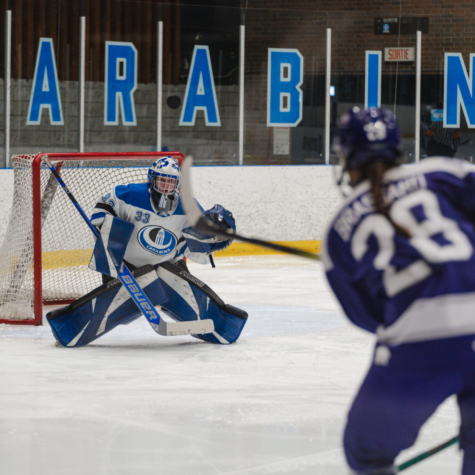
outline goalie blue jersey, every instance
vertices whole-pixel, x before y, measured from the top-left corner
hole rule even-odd
[[[324,263],[328,280],[348,317],[359,327],[377,334],[379,342],[394,345],[410,342],[439,339],[475,333],[475,167],[465,161],[437,158],[425,160],[419,164],[390,169],[385,175],[384,195],[390,206],[390,219],[409,232],[409,238],[397,231],[386,217],[373,211],[369,181],[364,181],[358,185],[344,202],[329,227],[325,240]]]
[[[120,185],[100,198],[96,204],[90,221],[96,226],[100,226],[106,214],[110,214],[134,224],[134,229],[130,238],[125,255],[124,260],[138,268],[147,264],[155,265],[167,261],[175,262],[185,256],[199,263],[205,264],[210,261],[206,254],[189,251],[182,229],[190,226],[180,200],[172,213],[167,216],[158,215],[151,197],[147,182],[138,184]],[[175,199],[179,200],[179,194]]]

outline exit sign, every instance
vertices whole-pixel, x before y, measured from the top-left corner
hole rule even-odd
[[[395,48],[385,48],[384,53],[385,51],[384,60],[390,62],[398,61],[407,62],[411,62],[415,60],[415,47],[401,48],[393,47]]]

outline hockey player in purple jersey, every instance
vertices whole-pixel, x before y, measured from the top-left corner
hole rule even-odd
[[[456,395],[461,415],[460,446],[463,451],[462,475],[475,475],[475,167],[464,161],[442,158],[427,159],[419,164],[399,166],[399,132],[393,115],[386,110],[373,108],[364,111],[354,108],[341,118],[335,145],[342,167],[352,188],[329,227],[325,241],[324,262],[328,280],[349,319],[359,327],[376,334],[377,338],[372,364],[351,407],[344,435],[344,450],[353,474],[376,475],[396,474],[394,460],[400,452],[414,444],[420,429],[441,403],[452,395]]]

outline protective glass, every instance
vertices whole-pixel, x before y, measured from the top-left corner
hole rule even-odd
[[[340,145],[339,145],[337,141],[333,144],[331,151],[335,154],[338,160],[337,165],[332,167],[333,173],[333,177],[334,181],[343,197],[347,197],[351,192],[353,188],[350,183],[350,178],[346,168],[346,157]]]

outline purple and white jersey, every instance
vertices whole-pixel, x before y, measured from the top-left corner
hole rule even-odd
[[[369,182],[365,181],[358,185],[344,202],[329,227],[324,244],[324,264],[328,280],[348,317],[357,326],[377,334],[380,342],[392,345],[410,342],[438,339],[475,333],[475,166],[461,160],[440,158],[425,160],[418,164],[394,168],[385,173],[384,195],[390,206],[390,215],[393,221],[408,231],[411,237],[401,236],[386,217],[373,211]]]

